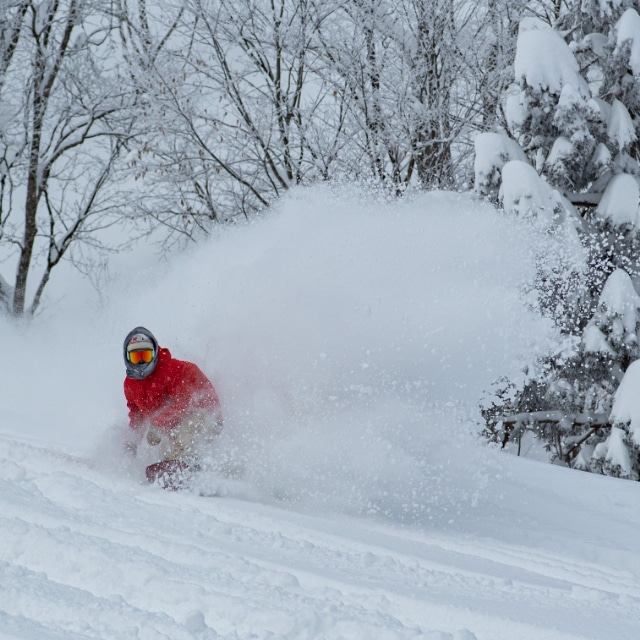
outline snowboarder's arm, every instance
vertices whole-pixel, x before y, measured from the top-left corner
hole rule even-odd
[[[129,400],[127,400],[127,405],[129,413],[129,425],[132,430],[141,435],[144,425],[144,421],[142,411],[138,408],[136,404]]]

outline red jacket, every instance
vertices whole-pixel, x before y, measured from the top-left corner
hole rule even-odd
[[[218,423],[222,422],[219,399],[213,385],[197,366],[189,362],[174,359],[168,349],[159,347],[156,367],[147,377],[140,379],[125,378],[124,391],[129,411],[130,427],[139,433],[147,423],[163,429],[169,430],[178,425],[184,417],[195,410],[202,410],[213,415]]]

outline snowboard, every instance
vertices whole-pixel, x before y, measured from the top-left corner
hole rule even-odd
[[[168,460],[152,464],[146,467],[146,476],[148,483],[155,484],[166,490],[175,491],[186,489],[193,474],[197,469],[181,460]]]

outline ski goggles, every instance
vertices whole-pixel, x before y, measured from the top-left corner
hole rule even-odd
[[[142,350],[133,350],[128,352],[127,355],[129,362],[134,365],[145,363],[148,364],[153,360],[154,355],[154,351],[151,349],[146,349]]]

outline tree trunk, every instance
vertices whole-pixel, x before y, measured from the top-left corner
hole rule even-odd
[[[44,96],[39,91],[41,83],[37,83],[35,88],[33,102],[32,138],[29,159],[27,190],[25,201],[24,224],[24,229],[17,272],[12,312],[14,316],[23,316],[25,308],[27,283],[37,232],[37,211],[41,193],[40,178],[40,150],[45,104]]]

